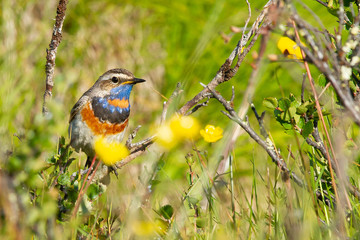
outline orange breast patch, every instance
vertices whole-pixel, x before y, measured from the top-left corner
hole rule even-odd
[[[83,121],[85,121],[87,125],[92,131],[95,135],[100,135],[115,134],[120,133],[124,130],[128,123],[128,119],[126,119],[123,123],[117,124],[112,124],[105,122],[104,123],[100,122],[98,118],[95,116],[93,111],[90,106],[90,103],[87,103],[85,107],[81,110],[81,114]]]
[[[112,99],[114,100],[109,99],[108,102],[110,104],[116,107],[124,108],[128,108],[129,106],[129,101],[127,99],[123,98],[124,99],[119,100],[121,99]]]

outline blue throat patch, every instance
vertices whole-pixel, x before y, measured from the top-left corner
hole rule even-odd
[[[131,91],[133,87],[133,85],[125,84],[127,85],[121,85],[115,88],[113,88],[110,92],[112,97],[113,96],[117,96],[117,98],[118,98],[122,99],[121,98],[125,97],[129,98]]]
[[[130,109],[130,103],[129,103],[127,108],[122,108],[111,106],[113,105],[108,104],[107,99],[111,99],[112,100],[117,99],[121,100],[123,99],[128,101],[130,96],[131,91],[133,87],[133,85],[128,85],[121,85],[118,87],[114,88],[110,91],[110,95],[105,97],[106,103],[106,104],[111,105],[106,107],[112,112],[114,112],[116,110],[120,112],[120,113],[123,111],[129,111]]]
[[[110,94],[104,97],[97,97],[93,98],[92,102],[92,106],[95,116],[101,120],[99,121],[108,121],[112,123],[120,123],[126,120],[130,113],[130,106],[129,99],[130,95],[133,85],[121,85],[121,86],[114,88],[110,91]],[[113,100],[117,100],[121,101],[124,106],[123,107],[119,106],[114,106],[108,102]]]

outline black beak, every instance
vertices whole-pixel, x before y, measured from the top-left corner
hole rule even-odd
[[[133,78],[135,79],[131,80],[131,84],[134,84],[132,85],[139,83],[145,82],[146,80],[138,78]]]

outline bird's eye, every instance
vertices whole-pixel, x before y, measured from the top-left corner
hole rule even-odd
[[[111,78],[111,81],[114,83],[118,83],[118,81],[119,81],[117,77],[115,77],[115,76]]]

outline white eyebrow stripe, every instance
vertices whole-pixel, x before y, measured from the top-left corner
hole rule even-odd
[[[127,80],[133,79],[133,77],[122,73],[120,73],[112,75],[121,79],[129,79]]]

